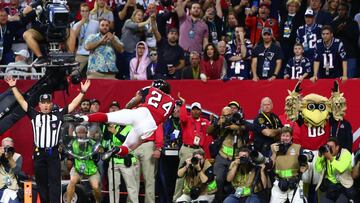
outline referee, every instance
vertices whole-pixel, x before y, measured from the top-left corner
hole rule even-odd
[[[34,167],[36,182],[42,203],[56,203],[60,202],[61,194],[61,182],[60,159],[58,148],[59,136],[59,132],[64,115],[73,111],[79,104],[90,85],[90,81],[88,80],[83,84],[81,82],[81,92],[73,100],[69,105],[59,110],[54,110],[51,95],[49,94],[44,94],[39,97],[39,104],[40,112],[36,111],[33,107],[29,106],[22,95],[16,87],[16,80],[11,77],[4,78],[5,80],[10,86],[17,101],[23,110],[27,113],[31,120],[34,136]]]

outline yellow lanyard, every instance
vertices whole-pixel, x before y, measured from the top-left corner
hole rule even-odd
[[[278,127],[277,126],[276,121],[275,124],[276,124],[275,128],[274,128],[274,126],[269,117],[263,112],[262,111],[263,116],[268,120],[273,128],[274,129],[275,129]]]

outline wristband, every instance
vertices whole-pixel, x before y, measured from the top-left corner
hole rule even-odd
[[[85,94],[87,92],[82,90],[81,89],[80,93]]]
[[[271,75],[277,77],[279,75],[274,73]]]
[[[16,85],[15,85],[11,86],[9,87],[12,88],[16,87]]]

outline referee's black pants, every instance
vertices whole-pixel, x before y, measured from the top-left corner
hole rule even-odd
[[[37,189],[40,195],[41,203],[59,203],[61,196],[61,171],[60,158],[59,153],[57,148],[53,148],[52,150],[48,150],[40,149],[34,151],[34,167]]]

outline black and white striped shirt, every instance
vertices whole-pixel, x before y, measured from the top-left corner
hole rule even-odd
[[[35,147],[44,148],[54,147],[54,146],[58,145],[59,139],[59,134],[62,123],[63,116],[68,113],[68,107],[58,110],[54,110],[50,113],[48,114],[44,114],[40,112],[37,112],[33,107],[29,107],[27,113],[31,120],[32,127],[33,129],[34,139],[34,143]]]

